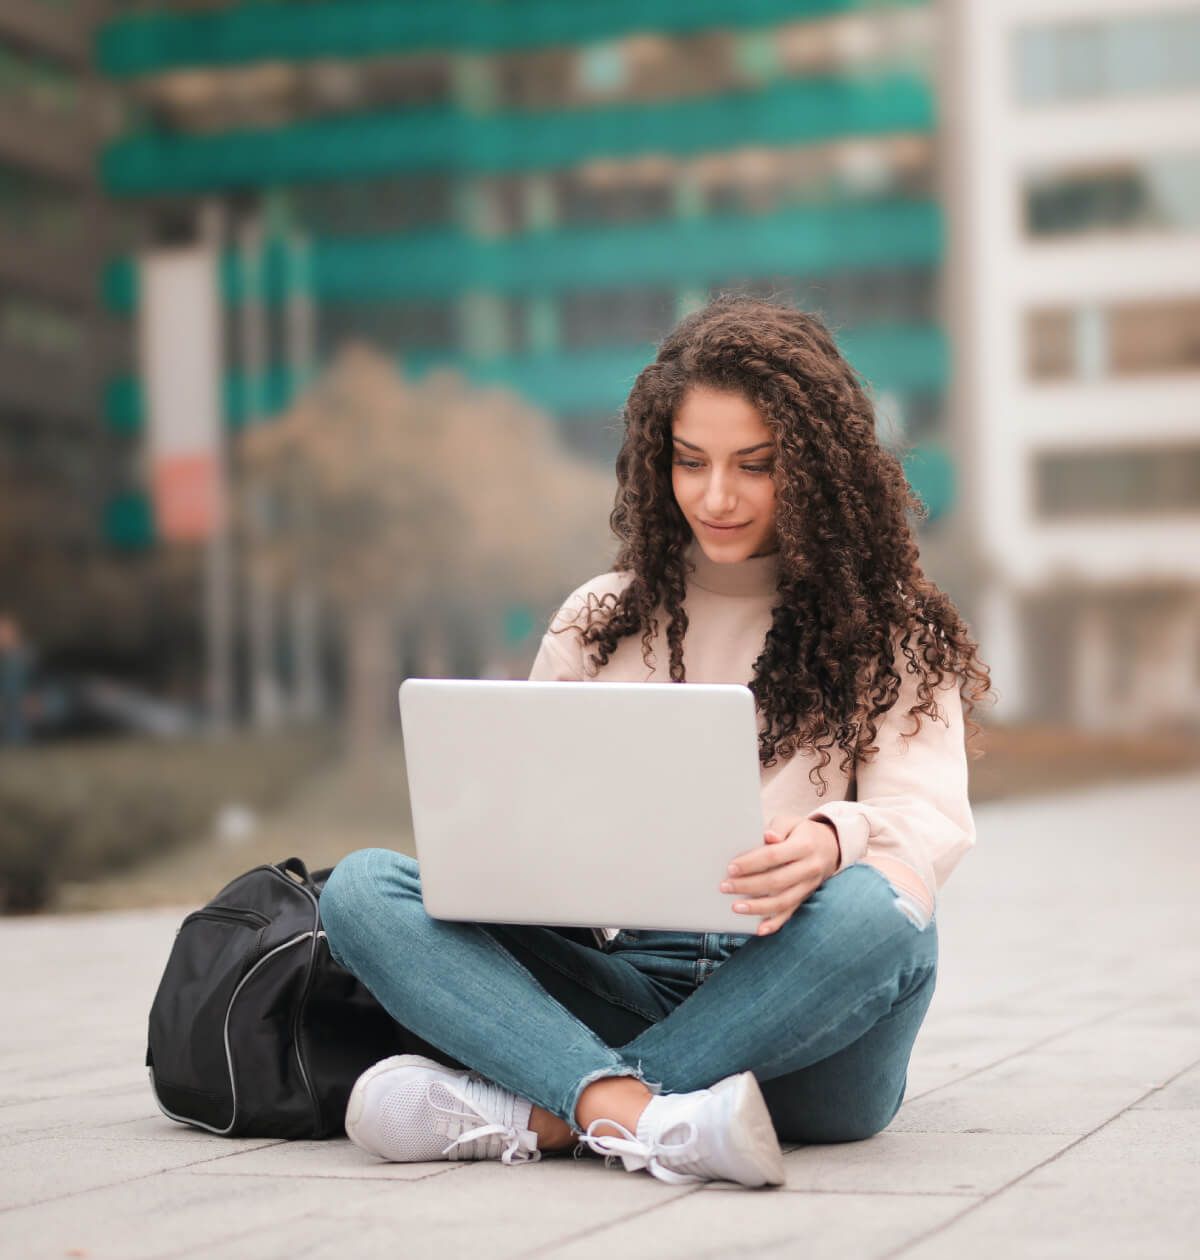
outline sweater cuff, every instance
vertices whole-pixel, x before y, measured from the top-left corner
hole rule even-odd
[[[841,855],[837,870],[840,871],[862,859],[866,854],[869,835],[869,822],[855,802],[833,802],[811,812],[807,817],[831,824],[837,833]]]

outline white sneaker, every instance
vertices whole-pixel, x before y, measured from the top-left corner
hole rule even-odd
[[[594,1120],[582,1139],[591,1149],[605,1155],[620,1155],[627,1171],[645,1169],[658,1178],[673,1184],[710,1180],[730,1180],[749,1187],[783,1184],[785,1179],[781,1148],[754,1073],[746,1072],[725,1078],[708,1089],[687,1093],[655,1095],[639,1118],[636,1135],[612,1121]],[[611,1124],[621,1135],[594,1134],[596,1127]]]
[[[348,1137],[364,1151],[394,1162],[420,1162],[444,1159],[499,1159],[508,1165],[540,1160],[536,1134],[528,1129],[531,1103],[472,1072],[452,1070],[424,1056],[402,1055],[382,1060],[363,1073],[354,1085],[347,1106],[345,1126]]]

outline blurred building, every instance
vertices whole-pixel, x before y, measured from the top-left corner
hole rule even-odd
[[[99,8],[88,0],[5,0],[0,7],[0,611],[16,615],[36,642],[52,643],[80,636],[82,608],[74,597],[85,569],[93,575],[108,555],[102,524],[109,503],[120,491],[130,455],[125,443],[105,422],[102,400],[105,379],[113,367],[110,320],[101,304],[99,279],[106,253],[104,201],[96,175],[104,98],[92,69],[91,33]]]
[[[208,242],[220,256],[224,421],[231,430],[277,417],[341,344],[360,339],[391,356],[411,379],[447,365],[477,384],[501,384],[553,417],[568,448],[609,465],[620,441],[620,410],[634,379],[677,318],[719,289],[777,295],[823,312],[852,362],[877,388],[885,438],[918,447],[910,473],[937,520],[952,503],[953,469],[946,447],[947,342],[941,311],[943,232],[939,196],[936,17],[931,5],[910,0],[615,0],[596,6],[537,0],[318,0],[306,3],[210,3],[116,3],[96,45],[100,72],[121,93],[122,125],[102,157],[103,183],[120,210],[123,243],[104,271],[107,306],[126,323],[125,357],[104,388],[109,423],[117,433],[146,435],[148,388],[134,333],[147,305],[140,260],[158,245]],[[117,545],[147,544],[145,491],[125,494],[109,508]],[[250,589],[249,621],[265,626]]]
[[[966,421],[963,520],[970,527],[979,574],[976,627],[994,671],[1004,717],[1065,718],[1103,728],[1200,721],[1200,5],[1173,0],[957,0],[947,5],[949,94],[956,100],[948,138],[957,367],[955,412]]]
[[[966,608],[997,677],[1003,717],[1066,718],[1098,726],[1198,720],[1200,688],[1200,4],[1171,0],[613,0],[598,6],[555,0],[5,0],[0,7],[0,477],[0,578],[11,586],[30,550],[29,608],[89,639],[106,617],[162,657],[201,657],[203,549],[164,543],[149,502],[148,383],[136,336],[150,291],[141,264],[159,246],[206,242],[219,258],[219,405],[229,431],[279,417],[341,344],[366,340],[415,379],[448,365],[478,384],[499,383],[552,416],[569,448],[610,465],[630,384],[674,320],[718,289],[777,295],[825,314],[852,362],[876,388],[884,439],[915,448],[909,475],[932,509],[922,544],[928,567]],[[102,541],[126,584],[71,585],[79,565],[98,571]],[[139,619],[115,600],[140,590]]]
[[[943,238],[938,204],[931,6],[846,0],[615,0],[600,6],[525,0],[341,0],[337,3],[123,5],[98,44],[103,72],[126,89],[127,131],[104,155],[104,181],[112,194],[145,213],[152,237],[187,232],[205,203],[224,221],[228,422],[234,425],[281,409],[313,363],[355,336],[393,353],[411,376],[448,363],[476,381],[502,383],[555,416],[572,447],[610,459],[619,441],[618,411],[636,375],[677,317],[719,287],[782,294],[825,312],[854,363],[880,390],[888,424],[927,447],[915,467],[935,513],[948,502],[949,472],[940,441],[948,363],[938,305]],[[142,395],[134,362],[107,392],[113,424],[128,430],[142,422]],[[106,279],[110,303],[133,319],[139,306],[134,256],[113,261]]]

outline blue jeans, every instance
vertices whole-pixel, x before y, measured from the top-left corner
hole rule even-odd
[[[695,1091],[743,1069],[756,1073],[781,1140],[831,1143],[870,1137],[889,1123],[903,1100],[910,1051],[934,990],[937,960],[936,926],[918,927],[902,912],[886,879],[871,867],[852,865],[817,889],[778,932],[764,938],[671,932],[625,931],[601,949],[573,941],[551,928],[434,920],[424,910],[416,861],[388,850],[367,849],[351,854],[336,866],[320,899],[331,955],[359,978],[398,1022],[452,1058],[574,1125],[578,1096],[589,1082],[612,1075],[636,1075],[657,1092]]]

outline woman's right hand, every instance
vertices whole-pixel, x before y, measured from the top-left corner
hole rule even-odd
[[[764,845],[737,856],[729,865],[720,891],[741,895],[743,900],[734,903],[733,909],[739,913],[765,915],[756,930],[755,935],[768,935],[778,930],[816,889],[837,871],[840,861],[840,848],[836,830],[831,823],[809,817],[775,816],[764,832]]]

